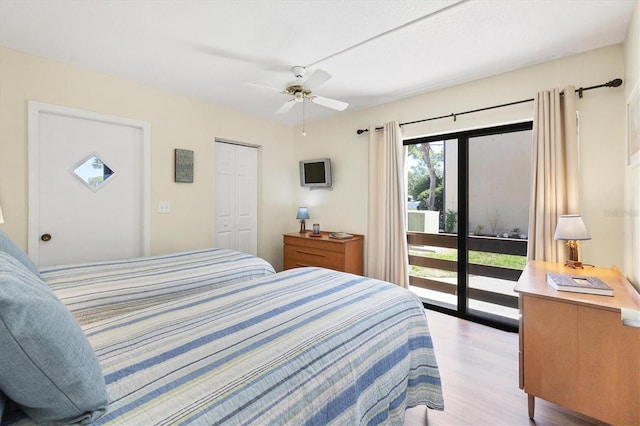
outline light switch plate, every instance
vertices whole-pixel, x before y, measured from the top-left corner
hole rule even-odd
[[[160,201],[158,204],[158,212],[162,214],[167,214],[171,212],[171,207],[170,202],[166,201]]]

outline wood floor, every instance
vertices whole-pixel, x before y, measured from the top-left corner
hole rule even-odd
[[[442,380],[445,406],[445,410],[441,412],[419,407],[409,410],[405,418],[405,425],[591,425],[604,424],[536,398],[535,423],[528,418],[526,394],[518,387],[518,335],[488,327],[432,311],[426,311],[433,340]]]

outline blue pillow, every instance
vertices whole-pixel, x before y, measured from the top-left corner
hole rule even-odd
[[[5,252],[12,256],[34,273],[38,275],[39,271],[36,265],[32,261],[26,254],[26,253],[17,246],[3,231],[0,231],[0,252]]]
[[[103,375],[95,353],[82,330],[68,310],[45,284],[23,264],[7,254],[0,252],[0,349],[0,390],[37,423],[77,423],[84,424],[94,421],[106,411],[108,400]]]

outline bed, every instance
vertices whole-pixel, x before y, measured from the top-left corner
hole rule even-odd
[[[67,307],[80,324],[86,324],[163,302],[193,294],[204,292],[215,287],[274,274],[272,265],[260,257],[228,249],[214,248],[170,254],[121,260],[49,267],[39,271],[41,278]]]
[[[104,394],[97,393],[98,406],[94,409],[83,408],[67,420],[87,424],[311,424],[402,424],[405,410],[421,404],[436,410],[444,409],[439,373],[424,311],[420,302],[413,294],[392,284],[368,278],[319,268],[299,268],[257,278],[210,286],[198,292],[144,304],[136,308],[78,326],[92,353],[78,358],[76,349],[70,354],[73,364],[94,356],[104,388]],[[19,409],[9,401],[16,391],[0,376],[0,401],[8,402],[1,424],[33,424],[31,407]],[[45,289],[22,267],[0,253],[0,275],[10,270],[16,286],[30,285],[35,295],[44,294]],[[97,386],[85,386],[86,378],[96,374],[94,370],[81,374],[83,381],[70,386],[68,393],[77,398],[78,386],[84,386],[83,397]],[[60,302],[55,293],[51,292],[53,304]],[[54,284],[63,289],[62,280]],[[38,323],[62,323],[58,320]]]

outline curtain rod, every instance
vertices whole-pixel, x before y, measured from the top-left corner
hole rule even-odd
[[[434,117],[408,122],[400,123],[399,126],[407,125],[429,121],[453,117],[454,121],[457,121],[457,116],[479,112],[494,109],[530,102],[534,101],[534,98],[528,99],[491,106],[478,109],[455,113]],[[605,87],[619,87],[623,83],[622,79],[618,78],[606,83],[585,88],[581,87],[574,91],[579,94],[579,98],[583,98],[583,92],[594,89]],[[370,130],[369,129],[358,129],[356,133],[359,135]],[[383,127],[376,127],[375,131],[383,130]]]

